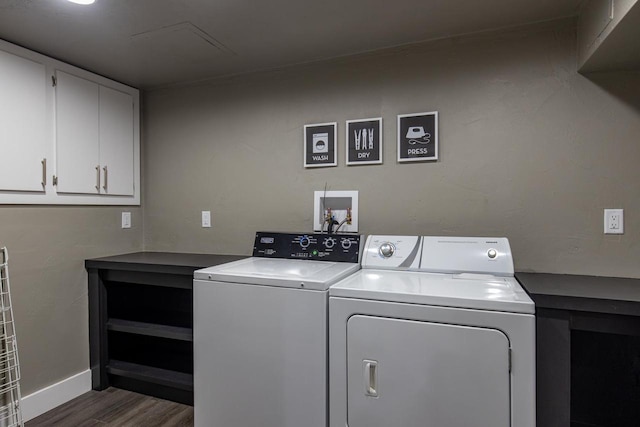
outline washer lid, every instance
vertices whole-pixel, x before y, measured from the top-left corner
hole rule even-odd
[[[330,296],[429,305],[520,313],[535,313],[535,307],[533,302],[519,284],[513,277],[501,277],[490,275],[465,273],[459,274],[443,274],[419,272],[364,269],[329,288]]]
[[[326,290],[331,285],[359,269],[359,264],[355,263],[316,261],[289,259],[277,259],[253,257],[195,271],[194,279],[259,285],[300,288],[318,290]]]

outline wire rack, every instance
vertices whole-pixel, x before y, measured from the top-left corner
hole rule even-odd
[[[4,246],[0,251],[0,427],[24,427],[21,409],[21,398],[19,381],[20,377],[19,361],[11,300],[8,264],[8,250]]]

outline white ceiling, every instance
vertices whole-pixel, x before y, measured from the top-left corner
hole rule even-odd
[[[273,0],[97,0],[92,6],[81,6],[62,0],[0,0],[0,38],[137,87],[149,88],[321,60],[416,42],[576,15],[581,0]]]

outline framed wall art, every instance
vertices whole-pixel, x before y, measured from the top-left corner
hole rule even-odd
[[[304,168],[319,167],[326,167],[337,166],[337,122],[332,123],[310,124],[304,126]]]
[[[438,112],[425,112],[423,113],[418,113],[398,115],[398,121],[397,125],[398,133],[397,144],[398,162],[431,161],[438,159]]]
[[[371,119],[352,120],[346,122],[346,165],[353,165],[382,164],[382,118],[369,118]]]

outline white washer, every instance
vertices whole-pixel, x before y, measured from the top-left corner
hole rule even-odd
[[[330,287],[330,427],[535,427],[535,305],[514,278],[513,263],[508,240],[504,238],[478,238],[371,236],[367,239],[361,270]]]
[[[196,271],[194,275],[194,415],[196,427],[231,426],[247,427],[327,427],[328,393],[328,287],[359,269],[360,236],[268,233],[257,233],[253,257],[238,261]]]

